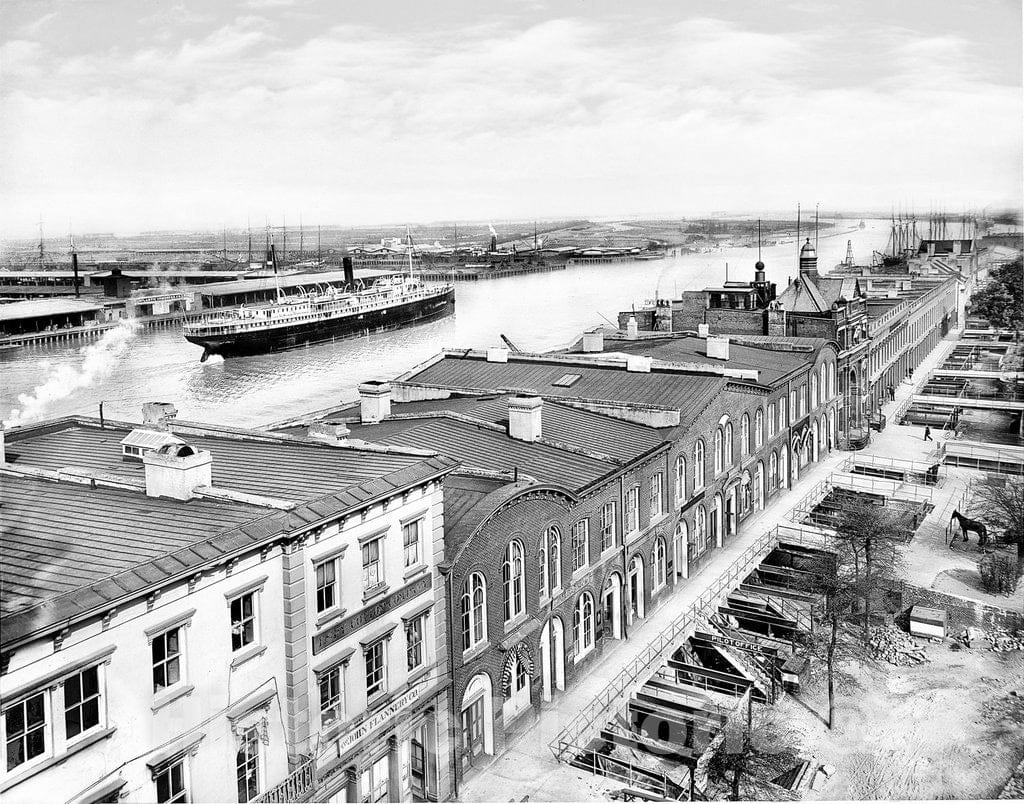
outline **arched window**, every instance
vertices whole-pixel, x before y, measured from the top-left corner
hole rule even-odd
[[[827,390],[827,363],[822,363],[819,368],[819,398],[818,396],[819,402],[823,404],[829,397]]]
[[[778,485],[778,458],[777,454],[774,450],[770,455],[769,464],[769,491],[774,491]]]
[[[548,548],[549,582],[549,587],[551,594],[556,593],[561,587],[562,573],[561,569],[560,530],[556,527],[552,526],[547,529],[545,533],[545,542]]]
[[[584,592],[579,598],[575,609],[573,633],[577,656],[583,655],[593,649],[595,636],[594,603],[592,595],[588,592]]]
[[[675,476],[676,502],[677,508],[686,498],[685,484],[686,478],[686,461],[684,456],[680,455],[676,458],[675,469]]]
[[[548,571],[548,550],[546,542],[547,533],[542,540],[538,550],[539,595],[542,600],[547,596],[549,592],[548,582],[549,578]]]
[[[763,446],[764,440],[764,414],[762,408],[758,408],[755,413],[754,426],[755,449],[759,449]]]
[[[675,530],[674,537],[674,557],[675,571],[677,575],[681,575],[684,570],[684,559],[687,554],[688,546],[688,527],[685,519],[680,518]]]
[[[749,454],[750,450],[750,421],[748,413],[744,413],[741,419],[740,450],[742,456]]]
[[[695,444],[694,449],[694,490],[703,488],[705,484],[705,473],[706,469],[705,462],[705,447],[703,439],[698,439]]]
[[[484,576],[478,572],[473,572],[465,582],[462,598],[462,614],[463,650],[467,651],[487,639],[486,612],[486,589]]]
[[[722,426],[716,429],[714,440],[714,472],[716,476],[722,472],[724,464],[724,432]]]
[[[504,618],[506,622],[510,622],[522,614],[524,610],[525,590],[525,581],[523,547],[519,541],[513,540],[506,549],[502,572],[503,576],[504,600]]]
[[[777,422],[776,415],[776,407],[774,403],[768,405],[768,411],[767,415],[768,419],[768,436],[769,438],[773,437],[776,431]]]
[[[667,582],[667,549],[664,537],[658,537],[655,542],[653,554],[654,580],[654,588],[657,590],[663,588]]]
[[[829,362],[828,367],[828,395],[830,399],[836,395],[836,364],[833,362]]]
[[[812,410],[818,405],[818,373],[812,373],[811,377],[810,404]]]
[[[779,488],[787,488],[788,484],[788,477],[789,455],[787,446],[783,445],[780,450],[779,465]]]
[[[698,505],[695,522],[696,536],[696,553],[699,557],[707,548],[707,513],[704,505]]]
[[[727,422],[724,429],[724,461],[723,468],[731,466],[734,461],[733,440],[733,427],[731,422]]]

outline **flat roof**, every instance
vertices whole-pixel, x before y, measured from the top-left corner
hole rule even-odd
[[[6,304],[0,304],[0,321],[11,321],[88,312],[100,310],[104,307],[103,303],[71,298],[47,298],[20,301]]]

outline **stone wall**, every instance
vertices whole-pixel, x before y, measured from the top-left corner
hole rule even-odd
[[[902,588],[901,610],[905,611],[915,605],[943,609],[947,610],[948,622],[947,628],[950,635],[955,635],[956,630],[971,626],[982,628],[1002,628],[1010,630],[1024,629],[1024,612],[1001,608],[934,590],[909,585]]]

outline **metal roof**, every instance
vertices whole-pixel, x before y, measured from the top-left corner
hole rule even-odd
[[[10,321],[89,312],[103,309],[104,305],[101,303],[78,299],[51,298],[20,301],[6,304],[0,304],[0,321]]]
[[[137,447],[141,449],[156,449],[168,443],[183,443],[182,440],[173,435],[169,432],[149,429],[138,428],[133,430],[124,438],[120,442],[122,446],[130,446]]]

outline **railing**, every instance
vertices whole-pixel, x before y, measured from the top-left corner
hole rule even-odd
[[[948,388],[930,387],[926,385],[918,393],[928,396],[940,396],[949,398],[978,399],[993,399],[1001,401],[1024,401],[1024,393],[1012,389],[1002,390],[971,390],[967,389],[957,390]]]
[[[887,498],[918,502],[932,500],[933,492],[931,488],[904,481],[899,481],[854,474],[843,474],[835,473],[830,476],[830,481],[833,486],[861,493],[868,493],[877,495]]]
[[[253,799],[254,804],[286,804],[290,802],[303,802],[314,793],[316,770],[315,756],[298,767],[282,782]]]

